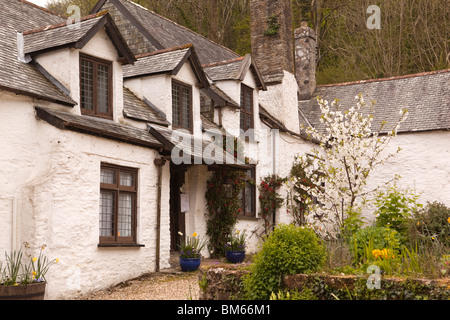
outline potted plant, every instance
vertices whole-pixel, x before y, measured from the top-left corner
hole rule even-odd
[[[186,236],[181,242],[180,247],[180,256],[179,261],[182,272],[187,272],[196,271],[199,267],[201,263],[201,251],[204,247],[206,243],[198,237],[197,233],[195,233],[191,236]],[[182,236],[184,235],[181,232],[178,233]]]
[[[45,276],[52,264],[59,262],[59,259],[50,260],[42,253],[46,246],[42,245],[38,256],[24,255],[22,246],[18,251],[13,251],[9,254],[5,253],[6,261],[4,265],[0,260],[0,300],[43,300],[45,295],[46,283]],[[29,247],[28,242],[23,245],[27,248]]]
[[[231,234],[230,236],[230,240],[229,242],[225,244],[226,258],[229,262],[234,263],[240,263],[244,261],[245,257],[245,248],[246,246],[245,241],[246,235],[245,231],[241,232],[238,229],[237,231]]]

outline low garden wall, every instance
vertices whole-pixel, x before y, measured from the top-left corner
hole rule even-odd
[[[415,279],[389,278],[381,276],[378,288],[370,289],[367,284],[368,276],[336,275],[315,274],[309,275],[300,274],[285,276],[284,281],[284,289],[290,292],[291,299],[345,300],[450,300],[450,278],[436,280],[422,279]],[[250,271],[242,267],[234,265],[221,265],[200,270],[199,279],[201,291],[200,300],[235,300],[242,299],[243,287],[241,278]],[[286,299],[286,294],[276,295],[277,298]]]

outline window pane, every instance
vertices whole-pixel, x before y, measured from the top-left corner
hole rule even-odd
[[[179,110],[180,102],[180,97],[179,88],[177,85],[173,85],[172,88],[172,99],[173,125],[178,126],[180,126],[180,108]]]
[[[81,108],[92,110],[94,109],[93,100],[93,62],[85,60],[81,60]]]
[[[252,111],[252,91],[247,89],[246,91],[245,89],[245,109],[246,111],[251,113]]]
[[[109,111],[109,107],[108,92],[109,90],[108,85],[109,73],[108,75],[109,69],[109,67],[104,65],[99,64],[98,66],[97,73],[97,102],[98,112],[103,113],[108,113]]]
[[[100,211],[99,209],[100,215],[100,236],[105,237],[110,237],[114,235],[114,204],[114,192],[110,191],[105,191],[101,190],[100,207]]]
[[[132,237],[132,213],[133,203],[131,194],[121,193],[119,196],[118,219],[118,236],[123,237]]]
[[[108,184],[116,184],[116,171],[112,169],[101,169],[101,183]]]
[[[133,187],[134,185],[134,175],[133,173],[125,172],[120,172],[120,185],[122,186]]]
[[[246,183],[245,190],[245,214],[254,213],[253,202],[253,198],[254,189],[252,185],[248,183]]]
[[[189,130],[190,126],[190,90],[185,88],[182,89],[183,94],[182,107],[183,120],[182,127]]]

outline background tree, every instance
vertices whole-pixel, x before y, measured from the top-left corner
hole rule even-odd
[[[379,0],[375,3],[371,0],[291,0],[293,12],[293,28],[299,27],[301,20],[306,20],[317,33],[318,55],[317,84],[325,84],[403,75],[450,68],[450,0]],[[134,0],[135,2],[208,38],[243,55],[251,52],[250,27],[250,0]],[[50,0],[47,8],[67,16],[67,6],[74,4],[80,7],[82,15],[88,14],[98,0]],[[379,5],[381,12],[381,29],[367,29],[367,20],[370,15],[366,12],[368,7],[374,4]]]

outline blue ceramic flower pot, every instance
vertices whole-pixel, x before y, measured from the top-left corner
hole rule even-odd
[[[245,251],[227,251],[226,254],[226,258],[229,262],[234,263],[240,263],[244,261],[245,257]]]
[[[196,271],[199,267],[201,263],[201,258],[186,258],[180,257],[179,259],[179,263],[182,271],[185,272],[189,272]]]

